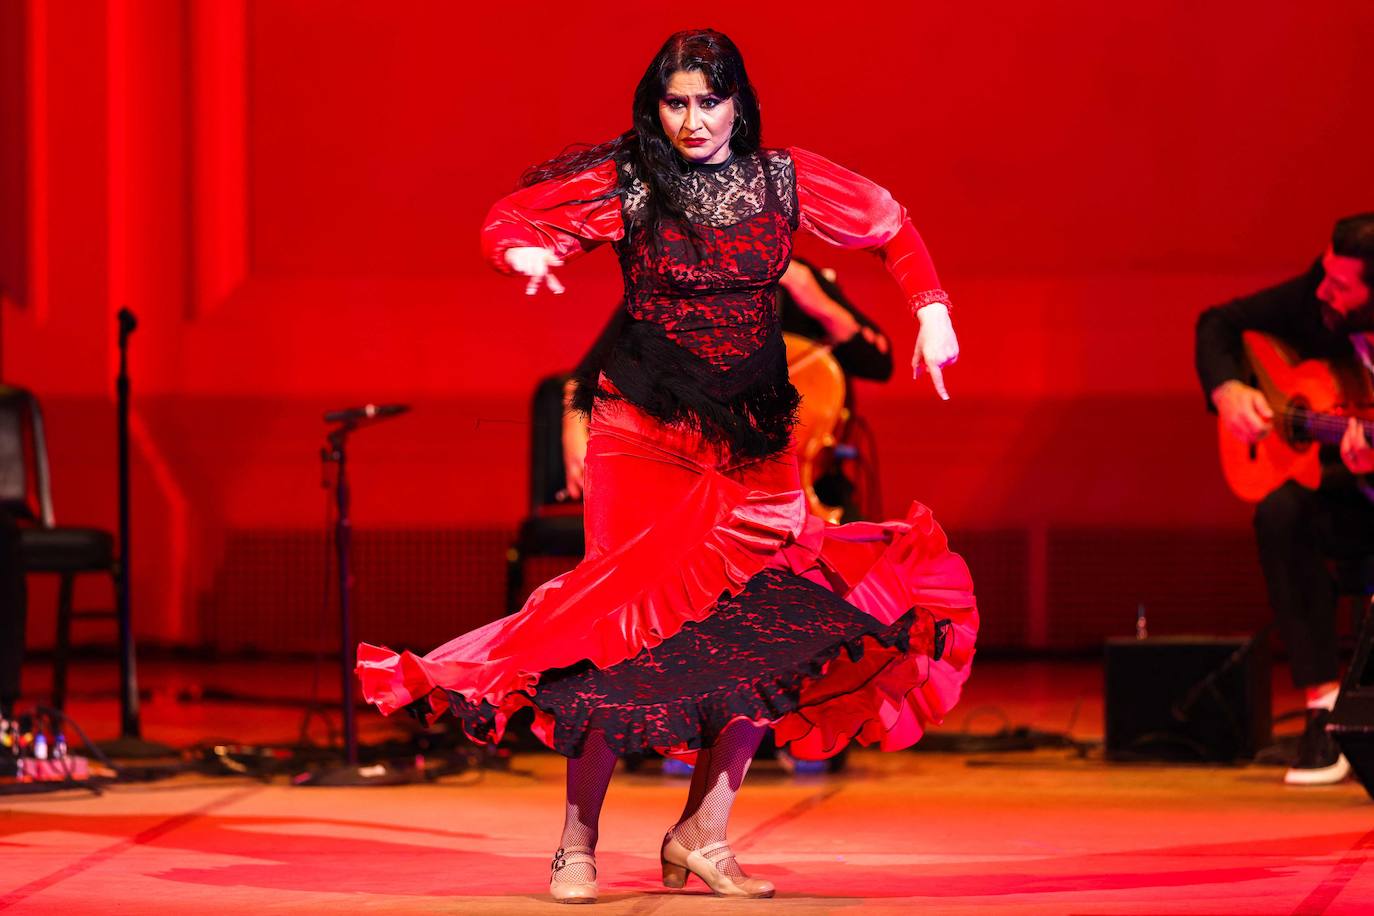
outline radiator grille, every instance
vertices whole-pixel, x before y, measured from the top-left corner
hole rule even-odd
[[[354,630],[358,640],[425,650],[502,615],[504,600],[504,555],[514,533],[507,529],[357,530],[354,537]],[[276,652],[297,652],[338,645],[337,578],[325,537],[317,530],[241,530],[231,532],[212,588],[200,601],[202,631],[208,643],[222,650],[253,649]]]
[[[1146,604],[1151,634],[1253,632],[1269,617],[1250,532],[1229,530],[1053,528],[1048,532],[1043,576],[1046,648],[1095,648],[1106,637],[1132,634],[1137,604]],[[358,530],[354,548],[354,628],[359,640],[426,651],[459,634],[505,614],[506,552],[514,533],[506,528]],[[198,600],[202,634],[208,647],[229,651],[305,652],[337,646],[338,626],[332,559],[320,530],[247,530],[231,531],[211,587]],[[1031,644],[1032,562],[1028,533],[1021,529],[951,531],[950,545],[966,559],[974,578],[982,620],[981,647],[1016,648]],[[530,557],[525,564],[525,591],[573,566],[571,559]]]
[[[1137,606],[1144,603],[1151,635],[1214,634],[1244,634],[1260,628],[1269,615],[1253,537],[1248,531],[1222,530],[1209,531],[1162,529],[1134,530],[1082,529],[1050,529],[1047,548],[1048,632],[1050,645],[1060,647],[1098,646],[1107,637],[1133,634]]]
[[[985,649],[991,647],[1004,648],[1025,646],[1028,640],[1029,592],[1029,536],[1024,530],[953,531],[949,535],[951,549],[962,556],[968,565],[973,578],[980,618],[979,647]]]

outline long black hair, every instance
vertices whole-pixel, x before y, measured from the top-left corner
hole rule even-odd
[[[678,71],[700,72],[713,93],[734,100],[735,122],[730,141],[731,152],[738,157],[757,152],[762,132],[760,108],[738,47],[725,34],[709,29],[693,29],[672,34],[651,61],[635,89],[632,107],[632,128],[616,138],[594,146],[573,146],[551,159],[526,169],[519,183],[523,188],[541,181],[569,176],[610,160],[630,163],[636,176],[650,189],[645,214],[649,225],[656,229],[666,218],[685,218],[685,207],[677,197],[675,179],[688,168],[663,131],[658,109],[672,75]]]

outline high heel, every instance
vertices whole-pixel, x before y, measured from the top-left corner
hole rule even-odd
[[[724,874],[716,867],[716,863],[734,857],[727,841],[720,841],[695,850],[689,850],[669,831],[661,851],[665,886],[680,886],[669,884],[669,867],[673,866],[684,871],[690,871],[707,884],[717,896],[753,898],[771,898],[775,892],[774,884],[764,879],[749,877],[740,878]]]
[[[660,853],[661,866],[663,883],[667,888],[680,889],[685,885],[688,873],[687,867],[669,862],[666,856],[666,848],[672,837],[671,827],[665,834]]]
[[[597,899],[596,869],[594,851],[590,847],[582,846],[561,848],[556,852],[551,864],[550,893],[556,902],[570,904],[586,904],[595,903]],[[568,866],[576,864],[586,864],[592,866],[593,878],[591,882],[556,882],[554,879],[559,871]]]

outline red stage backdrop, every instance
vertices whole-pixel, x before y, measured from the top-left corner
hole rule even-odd
[[[525,506],[527,399],[538,376],[574,362],[618,297],[618,274],[607,250],[566,269],[567,296],[530,298],[480,263],[475,234],[486,209],[530,162],[626,128],[633,83],[668,32],[702,24],[729,32],[744,50],[764,106],[766,144],[807,146],[884,184],[911,210],[954,297],[964,356],[950,375],[951,403],[907,379],[859,391],[878,434],[888,512],[917,497],[934,507],[975,567],[990,645],[1071,646],[1130,629],[1137,601],[1154,609],[1155,629],[1234,630],[1264,614],[1244,508],[1226,493],[1212,451],[1213,428],[1191,374],[1191,324],[1202,306],[1299,272],[1319,253],[1335,216],[1374,206],[1370,180],[1373,5],[1366,0],[1038,4],[700,4],[685,14],[662,6],[290,0],[6,0],[0,10],[3,380],[35,389],[47,406],[59,521],[114,526],[114,310],[127,303],[142,321],[133,341],[137,512],[134,569],[139,634],[147,642],[299,650],[330,640],[335,626],[322,605],[324,500],[318,456],[324,409],[367,401],[409,401],[413,414],[358,435],[354,451],[362,637],[424,645],[499,613],[502,546]],[[803,252],[838,269],[847,288],[909,354],[914,327],[875,259],[806,241]],[[51,593],[35,589],[30,641],[51,642]]]

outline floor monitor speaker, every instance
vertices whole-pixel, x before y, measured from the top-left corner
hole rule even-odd
[[[1271,742],[1270,667],[1267,639],[1190,636],[1110,639],[1105,646],[1105,748],[1109,760],[1158,760],[1184,762],[1230,762],[1249,759]]]

